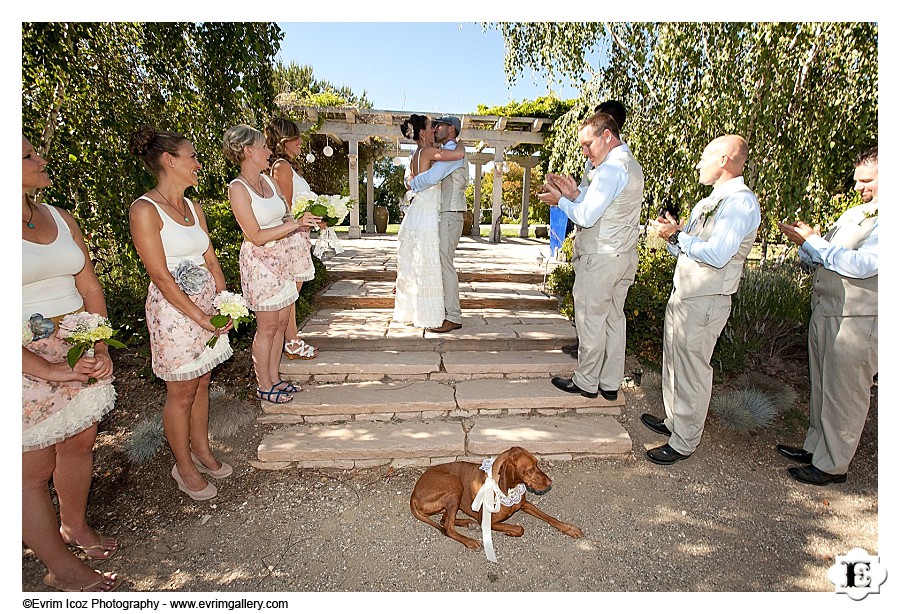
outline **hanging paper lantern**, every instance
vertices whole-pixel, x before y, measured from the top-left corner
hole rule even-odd
[[[323,154],[327,157],[331,157],[334,153],[333,149],[330,145],[326,145],[323,149]]]
[[[306,160],[308,163],[312,163],[314,162],[316,158],[315,158],[314,154],[310,153],[309,152],[306,156]]]

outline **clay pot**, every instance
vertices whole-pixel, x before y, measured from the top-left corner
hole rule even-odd
[[[385,233],[387,228],[389,216],[387,206],[379,205],[374,208],[374,218],[376,233]]]
[[[470,236],[474,222],[474,212],[471,210],[466,210],[463,214],[463,219],[462,236]]]

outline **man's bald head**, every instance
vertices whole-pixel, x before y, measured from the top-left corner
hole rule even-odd
[[[704,150],[700,161],[696,167],[700,172],[700,182],[706,185],[717,185],[732,178],[742,175],[744,166],[748,158],[748,146],[746,140],[738,135],[731,134],[717,137],[710,142]]]

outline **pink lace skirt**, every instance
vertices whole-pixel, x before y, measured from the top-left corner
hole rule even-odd
[[[212,334],[174,307],[163,295],[152,281],[149,286],[146,304],[146,313],[149,332],[153,372],[164,381],[184,381],[200,377],[232,356],[232,351],[227,334],[221,335],[214,348],[210,348],[206,345]],[[208,279],[200,293],[187,296],[203,311],[211,316],[217,313],[212,303],[215,296],[215,281],[209,273]]]
[[[293,259],[289,251],[292,243],[286,238],[275,242],[272,246],[259,246],[245,240],[240,247],[239,263],[242,291],[244,297],[253,311],[277,311],[295,302],[299,296],[296,286]]]
[[[293,260],[295,281],[302,282],[311,280],[315,278],[315,270],[311,254],[311,247],[310,234],[308,230],[300,230],[284,238],[283,241],[286,242],[288,252]]]
[[[116,396],[111,377],[90,385],[84,385],[78,382],[54,382],[23,374],[22,379],[22,451],[26,452],[46,448],[80,432],[97,422],[113,408]],[[29,343],[24,347],[52,363],[65,362],[67,352],[72,346],[56,336],[55,331],[50,337]]]

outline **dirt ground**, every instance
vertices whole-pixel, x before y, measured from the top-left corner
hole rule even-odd
[[[785,470],[792,464],[774,451],[778,441],[801,446],[805,429],[806,364],[775,363],[768,366],[799,391],[797,406],[774,426],[751,435],[735,435],[710,416],[700,449],[688,460],[667,468],[648,463],[643,451],[665,440],[639,423],[641,412],[662,414],[661,403],[645,388],[628,389],[622,421],[633,441],[632,457],[617,462],[591,459],[542,463],[555,485],[544,497],[527,496],[546,512],[583,528],[585,538],[574,540],[527,515],[513,517],[526,528],[520,539],[493,534],[499,564],[488,563],[482,551],[470,551],[411,516],[407,500],[422,468],[354,470],[257,470],[250,466],[261,438],[272,426],[252,423],[231,437],[213,442],[218,455],[236,467],[232,477],[218,482],[219,496],[211,502],[194,502],[179,492],[168,474],[173,458],[165,446],[145,465],[132,465],[122,447],[135,421],[162,409],[165,384],[136,377],[146,361],[134,355],[117,359],[119,401],[112,415],[101,424],[88,518],[99,531],[117,536],[122,550],[110,561],[92,562],[97,568],[116,571],[127,580],[117,595],[130,591],[250,592],[469,591],[511,592],[780,591],[834,592],[826,573],[837,557],[856,547],[878,553],[877,386],[865,432],[846,484],[818,488],[793,481]],[[250,399],[249,357],[246,349],[215,372],[213,380],[253,413],[260,411]],[[44,566],[23,546],[22,591],[43,591]]]

